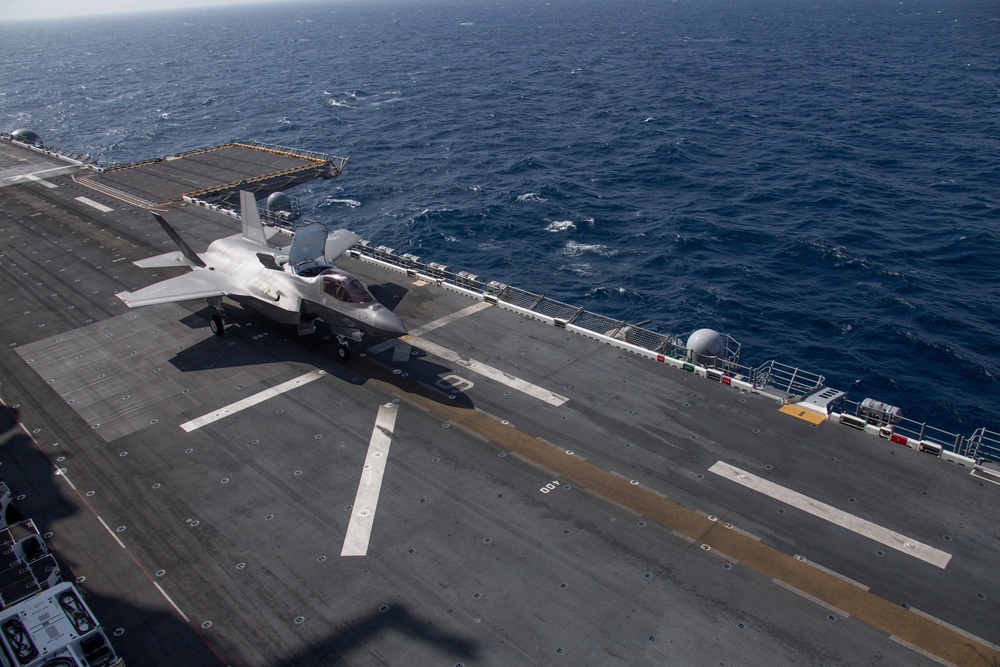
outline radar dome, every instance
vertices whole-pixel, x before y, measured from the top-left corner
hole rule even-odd
[[[296,202],[288,195],[283,192],[274,192],[268,196],[266,203],[267,210],[273,213],[278,214],[283,218],[293,220],[299,217],[299,208]]]
[[[31,145],[42,146],[42,142],[38,134],[31,130],[22,128],[14,131],[10,135],[12,139],[17,141]]]
[[[726,350],[726,342],[724,336],[715,330],[704,328],[694,332],[688,337],[687,346],[689,361],[700,364],[711,364],[714,359],[725,354]]]

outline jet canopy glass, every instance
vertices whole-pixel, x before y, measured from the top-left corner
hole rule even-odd
[[[374,299],[361,282],[351,275],[328,269],[321,274],[323,285],[323,291],[339,301],[356,304],[374,303]]]

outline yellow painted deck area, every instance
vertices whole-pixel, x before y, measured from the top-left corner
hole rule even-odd
[[[1000,665],[1000,651],[960,631],[880,597],[852,583],[765,544],[719,520],[714,521],[674,502],[636,480],[631,480],[593,465],[573,453],[527,434],[493,416],[478,410],[445,405],[418,389],[413,393],[401,394],[400,398],[426,411],[436,413],[473,433],[513,452],[543,469],[584,487],[599,496],[621,507],[625,507],[701,544],[718,551],[768,576],[884,631],[893,638],[950,665]],[[806,409],[788,405],[794,417]],[[396,385],[385,387],[391,392],[400,388]]]
[[[827,417],[813,410],[792,404],[786,404],[781,407],[779,411],[814,424],[819,424],[825,421]]]

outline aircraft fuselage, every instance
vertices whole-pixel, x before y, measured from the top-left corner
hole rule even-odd
[[[233,283],[242,285],[247,295],[230,294],[229,298],[258,311],[279,322],[298,325],[320,319],[338,333],[349,336],[359,331],[381,338],[399,337],[406,334],[406,327],[398,317],[376,300],[354,276],[329,264],[316,263],[309,267],[308,275],[294,273],[282,250],[267,249],[237,236],[215,240],[201,256],[207,266],[200,271],[218,271],[227,275]],[[279,269],[267,268],[257,255],[270,255]]]

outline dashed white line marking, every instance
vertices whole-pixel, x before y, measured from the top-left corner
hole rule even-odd
[[[86,197],[81,196],[74,198],[78,201],[82,203],[92,207],[102,212],[110,212],[114,210],[114,209],[94,201]]]
[[[929,614],[913,607],[909,607],[910,611],[926,619],[938,624],[985,646],[995,651],[1000,652],[1000,646],[990,642],[978,636],[968,632],[958,627],[948,623]]]
[[[181,424],[181,428],[188,432],[237,413],[286,392],[309,383],[325,375],[325,371],[319,370],[314,370],[299,377],[263,391],[224,407],[218,410]]]
[[[78,490],[74,483],[70,479],[64,471],[57,471],[57,475],[61,476],[70,486],[74,491]]]
[[[106,523],[101,516],[97,515],[98,520],[102,525],[109,533],[115,540],[121,548],[126,549],[124,544],[118,537],[112,529]]]
[[[959,667],[956,664],[946,660],[927,651],[893,634],[894,635],[890,635],[890,639],[904,646],[945,667]]]
[[[850,618],[850,614],[845,611],[830,604],[777,578],[772,578],[772,582],[820,606],[836,614],[845,619]]]
[[[380,492],[397,413],[396,403],[388,403],[380,407],[372,434],[357,493],[353,504],[351,517],[346,534],[341,556],[365,556],[367,552]]]
[[[952,555],[894,531],[836,508],[720,461],[709,468],[711,472],[834,524],[943,569],[948,565]]]
[[[184,620],[190,624],[190,620],[187,616],[180,608],[165,591],[159,583],[154,581],[153,584],[158,589],[161,594],[171,605],[175,610]]]

